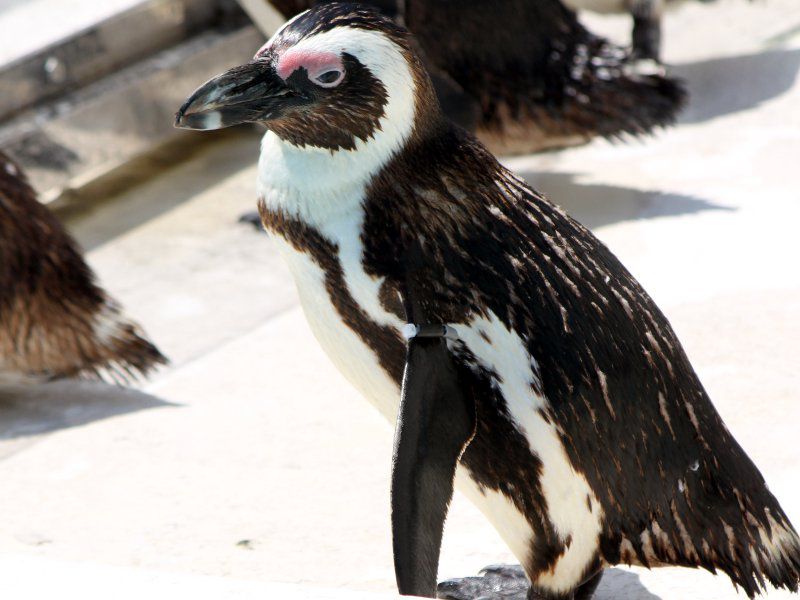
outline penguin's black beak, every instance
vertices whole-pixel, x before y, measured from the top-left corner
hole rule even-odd
[[[242,123],[267,121],[281,117],[288,108],[301,104],[306,100],[302,95],[295,92],[278,76],[271,61],[261,59],[233,68],[213,78],[202,85],[190,96],[176,113],[175,127],[199,130],[214,130]]]

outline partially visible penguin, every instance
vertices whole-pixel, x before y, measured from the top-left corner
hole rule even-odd
[[[124,316],[117,302],[98,286],[93,273],[82,257],[76,243],[50,211],[37,200],[35,192],[19,166],[8,156],[0,151],[0,381],[23,381],[80,376],[99,377],[106,376],[118,382],[145,373],[167,360],[144,335],[138,326]]]
[[[633,18],[632,39],[633,55],[639,59],[649,59],[660,62],[661,42],[661,20],[665,11],[683,4],[686,0],[564,0],[565,4],[575,10],[587,10],[600,13],[629,13]],[[714,0],[699,0],[706,3]]]
[[[723,572],[750,597],[772,585],[796,591],[800,577],[800,539],[760,472],[723,424],[665,316],[622,264],[593,234],[501,165],[475,138],[442,116],[431,82],[406,30],[362,5],[330,4],[301,13],[280,29],[249,61],[207,81],[188,98],[175,117],[177,127],[215,129],[249,121],[264,125],[257,184],[262,220],[292,272],[306,317],[318,341],[347,379],[391,421],[397,421],[392,469],[391,515],[396,576],[400,593],[434,598],[442,530],[455,483],[485,514],[523,566],[533,600],[584,600],[592,596],[604,569],[615,564],[698,567]]]
[[[614,139],[651,133],[657,128],[673,124],[687,97],[681,82],[659,74],[636,74],[635,63],[625,50],[588,31],[559,0],[382,0],[365,2],[404,24],[415,36],[446,115],[473,133],[496,154],[520,154],[585,143],[598,136]],[[271,0],[288,19],[301,9],[327,3],[331,0]]]

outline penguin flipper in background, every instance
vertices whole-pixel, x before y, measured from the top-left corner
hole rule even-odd
[[[21,169],[11,158],[0,152],[0,379],[18,381],[79,376],[108,377],[120,383],[146,373],[159,364],[164,364],[168,361],[148,339],[136,324],[125,317],[116,301],[97,285],[94,274],[83,258],[76,243],[52,213],[37,200],[35,192]]]
[[[405,0],[405,19],[407,27],[414,33],[428,61],[446,73],[479,103],[482,116],[476,135],[496,153],[525,153],[555,147],[582,144],[597,136],[615,139],[628,135],[649,134],[656,128],[673,124],[686,99],[686,93],[680,81],[659,75],[640,75],[633,73],[634,60],[625,50],[590,32],[579,23],[575,14],[558,0],[466,0],[457,3],[440,0]]]
[[[454,479],[458,460],[474,433],[476,421],[474,400],[463,391],[444,337],[415,337],[409,340],[400,407],[396,429],[392,476],[391,506],[394,559],[398,590],[401,595],[435,597],[439,556],[444,524],[454,487]]]

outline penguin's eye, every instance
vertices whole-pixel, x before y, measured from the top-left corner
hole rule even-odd
[[[344,79],[344,71],[336,69],[331,69],[323,72],[313,78],[313,81],[318,85],[325,88],[332,88],[337,86]]]

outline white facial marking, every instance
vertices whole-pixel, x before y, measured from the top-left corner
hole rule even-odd
[[[358,59],[386,88],[388,98],[379,124],[370,140],[357,140],[353,150],[337,150],[308,146],[298,146],[282,140],[270,131],[263,138],[259,166],[258,191],[270,209],[280,208],[290,214],[301,218],[312,226],[320,228],[336,214],[355,209],[363,201],[363,190],[370,180],[403,146],[413,130],[414,111],[414,81],[408,64],[400,48],[383,33],[347,27],[340,27],[304,39],[291,49],[295,52],[334,53],[338,55],[346,52]]]

